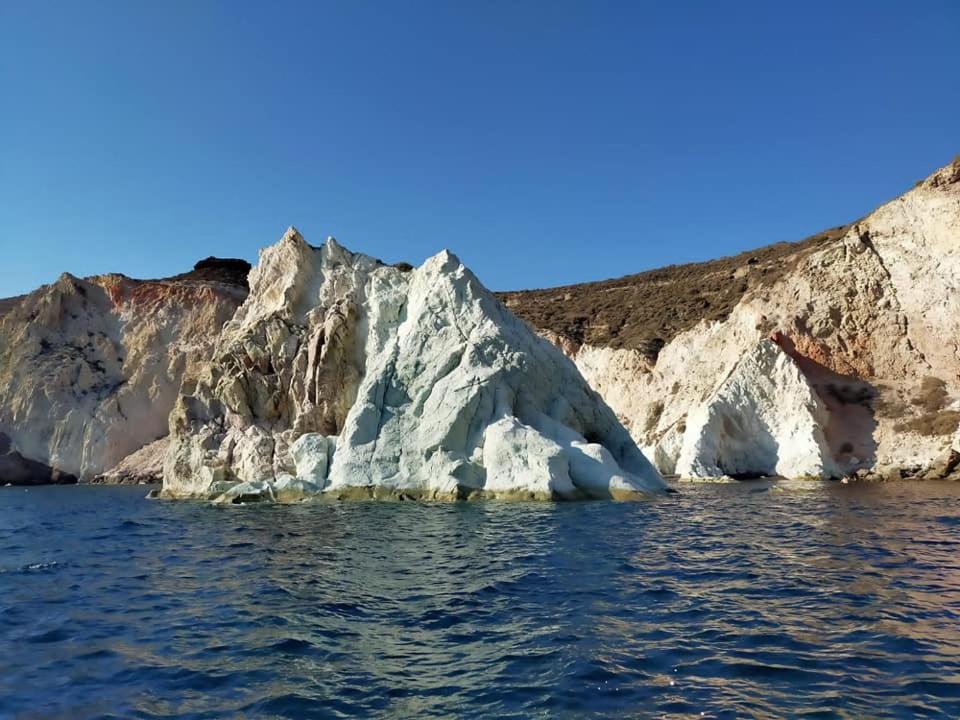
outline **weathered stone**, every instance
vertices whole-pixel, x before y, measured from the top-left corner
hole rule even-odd
[[[162,482],[164,459],[168,443],[165,437],[148,444],[124,458],[117,466],[93,478],[92,482],[96,484],[150,484]]]
[[[453,255],[444,251],[413,271],[405,271],[347,251],[331,239],[321,248],[310,247],[292,227],[278,244],[261,252],[259,265],[250,273],[251,295],[222,332],[211,362],[186,381],[171,420],[171,449],[165,467],[164,494],[169,497],[212,497],[209,472],[222,469],[223,480],[241,482],[217,499],[222,502],[278,499],[278,479],[295,470],[300,481],[338,496],[373,487],[380,493],[422,497],[531,494],[544,497],[616,497],[664,489],[665,484],[612,413],[587,385],[571,362],[506,310]],[[283,481],[294,495],[304,489]]]
[[[17,300],[0,318],[0,430],[10,436],[13,449],[22,456],[86,481],[117,466],[122,460],[168,432],[168,419],[185,372],[208,358],[212,344],[224,322],[231,317],[247,292],[237,278],[242,268],[239,261],[223,266],[212,260],[193,272],[165,280],[141,281],[118,275],[104,275],[83,279],[65,274],[53,283]]]
[[[960,171],[956,162],[839,233],[825,234],[821,241],[797,245],[792,252],[777,251],[779,267],[768,268],[772,281],[758,280],[720,320],[713,317],[714,307],[706,308],[700,324],[669,337],[654,358],[639,348],[624,347],[613,337],[608,347],[570,341],[545,323],[541,330],[569,354],[590,384],[600,392],[662,472],[673,474],[688,417],[714,395],[763,338],[771,338],[792,358],[825,407],[827,417],[815,423],[823,429],[830,457],[824,459],[821,442],[808,442],[812,455],[789,473],[800,472],[823,461],[824,476],[833,474],[828,459],[843,473],[863,467],[926,466],[944,457],[953,438],[937,429],[953,416],[943,410],[934,419],[917,396],[925,377],[942,379],[946,397],[945,411],[960,410],[960,222],[960,183],[948,181]],[[669,290],[673,275],[679,288],[698,274],[698,267],[686,266],[661,271],[656,278]],[[729,407],[726,416],[748,425],[756,407],[746,392],[743,408]],[[735,452],[730,434],[717,447],[718,452]],[[716,472],[716,467],[684,467],[686,472]],[[525,307],[521,292],[510,299],[519,308]],[[532,317],[548,321],[532,304]],[[916,431],[927,419],[934,430]]]
[[[840,477],[839,472],[826,441],[824,427],[829,420],[826,408],[795,362],[774,342],[763,340],[741,360],[706,401],[689,414],[676,468],[676,473],[683,477],[756,476],[817,477]]]

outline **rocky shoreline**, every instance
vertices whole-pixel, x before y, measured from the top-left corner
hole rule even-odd
[[[337,245],[310,246],[293,228],[252,267],[243,260],[206,258],[188,273],[158,280],[135,280],[118,274],[79,278],[68,275],[25,296],[0,301],[0,483],[152,483],[162,478],[166,497],[235,497],[325,492],[406,497],[604,497],[663,489],[662,474],[694,478],[779,476],[861,482],[960,479],[960,158],[869,215],[796,244],[783,243],[708,263],[671,267],[600,283],[493,295],[450,253],[443,252],[420,266],[390,266]]]

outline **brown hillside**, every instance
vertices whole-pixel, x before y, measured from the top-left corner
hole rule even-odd
[[[4,316],[8,312],[21,300],[26,296],[22,295],[8,298],[0,298],[0,317]]]
[[[192,271],[163,279],[171,281],[218,282],[248,289],[248,275],[252,265],[245,260],[232,258],[219,258],[211,256],[196,263]]]
[[[538,290],[502,292],[497,295],[517,315],[537,329],[553,331],[577,343],[637,349],[654,361],[662,347],[678,334],[691,328],[702,320],[724,320],[747,291],[760,286],[772,284],[792,268],[800,257],[842,237],[850,226],[844,225],[822,232],[796,243],[782,242],[734,256],[705,262],[670,266],[610,280]]]

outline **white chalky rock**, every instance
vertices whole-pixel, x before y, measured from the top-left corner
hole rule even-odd
[[[258,502],[271,502],[290,503],[301,502],[317,495],[321,492],[322,486],[284,473],[273,479],[267,480],[236,483],[214,497],[213,502],[221,504],[246,504]]]
[[[308,433],[301,436],[291,444],[289,451],[295,465],[297,477],[311,482],[322,488],[325,483],[328,473],[330,453],[335,446],[336,438],[330,438],[318,433]]]
[[[322,485],[305,480],[301,478],[283,474],[277,478],[273,484],[273,491],[275,500],[279,502],[297,502],[319,494],[322,489]]]
[[[702,477],[776,475],[791,477],[839,477],[839,473],[825,438],[824,427],[829,418],[824,405],[793,360],[773,342],[764,339],[740,361],[712,395],[689,415],[676,470],[681,477]]]
[[[665,489],[662,478],[643,456],[615,416],[562,353],[516,318],[449,252],[441,252],[413,271],[387,266],[366,256],[349,253],[331,239],[321,248],[313,248],[292,228],[277,245],[263,251],[258,266],[250,273],[250,296],[224,330],[210,366],[184,382],[182,395],[171,417],[171,447],[165,468],[164,496],[210,496],[203,484],[210,467],[222,468],[227,481],[270,481],[269,473],[292,472],[336,495],[415,495],[419,497],[464,497],[475,493],[548,497],[613,497]]]

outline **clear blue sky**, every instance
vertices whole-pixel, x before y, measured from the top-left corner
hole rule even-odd
[[[254,257],[293,223],[316,245],[331,233],[347,246],[388,260],[417,262],[447,246],[494,289],[546,286],[621,275],[660,265],[714,257],[785,239],[795,239],[851,219],[899,193],[960,152],[960,3],[955,0],[804,2],[409,1],[269,2],[0,0],[0,296],[22,293],[67,271],[82,275],[114,270],[142,278],[184,271],[204,255]]]

